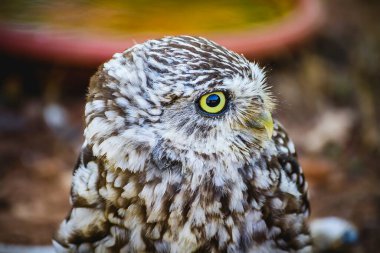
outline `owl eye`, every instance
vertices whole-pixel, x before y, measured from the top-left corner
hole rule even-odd
[[[224,93],[219,91],[215,92],[214,92],[203,95],[199,100],[199,105],[200,109],[209,114],[217,114],[223,112],[226,106],[226,97]]]

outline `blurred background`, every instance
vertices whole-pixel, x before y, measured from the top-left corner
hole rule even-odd
[[[166,35],[181,34],[201,35],[212,39],[257,61],[267,70],[268,80],[278,101],[275,116],[281,120],[295,142],[310,188],[312,218],[334,216],[349,220],[356,226],[360,234],[359,242],[343,252],[379,252],[380,244],[380,19],[380,2],[376,0],[256,0],[222,1],[211,0],[182,2],[173,0],[157,1],[148,0],[138,1],[51,1],[3,0],[0,9],[0,243],[31,245],[49,244],[53,233],[69,209],[68,198],[72,172],[82,141],[84,104],[88,81],[100,63],[137,42]]]

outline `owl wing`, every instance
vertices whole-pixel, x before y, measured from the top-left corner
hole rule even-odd
[[[270,210],[263,214],[267,224],[272,224],[272,228],[277,227],[279,229],[273,239],[277,249],[289,252],[311,252],[311,239],[306,221],[306,219],[309,215],[309,203],[307,193],[307,185],[303,174],[302,169],[297,160],[297,156],[294,145],[279,122],[275,122],[273,134],[272,138],[278,153],[267,161],[269,168],[277,168],[278,174],[278,184],[273,191],[273,195],[268,198],[273,201],[266,207]]]
[[[279,163],[281,167],[285,172],[287,179],[295,183],[301,195],[302,206],[301,211],[306,215],[304,216],[309,216],[310,212],[310,206],[308,198],[308,187],[301,167],[298,161],[297,155],[294,144],[288,135],[283,127],[279,122],[275,122],[273,134],[272,138],[275,144],[278,154],[277,158]]]
[[[98,186],[99,170],[97,160],[92,154],[91,148],[84,144],[74,169],[70,200],[73,205],[66,219],[61,223],[59,228],[53,239],[53,244],[57,252],[81,252],[83,247],[92,252],[94,249],[91,243],[98,241],[105,237],[108,232],[108,226],[105,218],[103,202],[97,191]],[[86,242],[88,244],[82,244]]]

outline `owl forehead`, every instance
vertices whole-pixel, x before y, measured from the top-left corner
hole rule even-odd
[[[233,79],[238,77],[245,78],[252,78],[252,71],[249,61],[242,56],[230,51],[223,47],[203,38],[186,36],[180,36],[178,37],[168,37],[158,40],[152,40],[145,43],[142,48],[145,60],[148,77],[152,82],[158,82],[170,84],[179,83],[196,88],[212,88],[222,84],[225,79]]]
[[[148,109],[155,105],[171,104],[178,98],[182,97],[193,101],[209,91],[216,90],[227,90],[237,97],[245,98],[263,95],[264,91],[265,75],[258,65],[249,62],[246,58],[208,40],[200,37],[181,36],[177,37],[167,37],[157,40],[150,40],[144,43],[136,45],[122,53],[116,53],[110,61],[106,62],[100,70],[99,75],[105,77],[98,83],[99,89],[93,89],[98,85],[90,85],[90,93],[96,96],[120,97],[127,99],[129,105],[136,103],[136,108]]]

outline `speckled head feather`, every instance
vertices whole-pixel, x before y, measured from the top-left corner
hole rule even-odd
[[[85,245],[91,250],[104,250],[108,252],[252,252],[310,251],[310,240],[305,222],[308,211],[306,188],[302,171],[297,162],[294,146],[278,123],[272,122],[273,99],[265,83],[265,74],[258,66],[241,56],[202,37],[179,36],[147,41],[115,55],[111,60],[102,65],[91,80],[85,111],[85,142],[73,178],[72,195],[73,209],[69,216],[62,224],[57,234],[55,244],[61,250],[78,250]],[[224,96],[226,103],[221,113],[208,114],[201,108],[200,98],[216,92]]]

